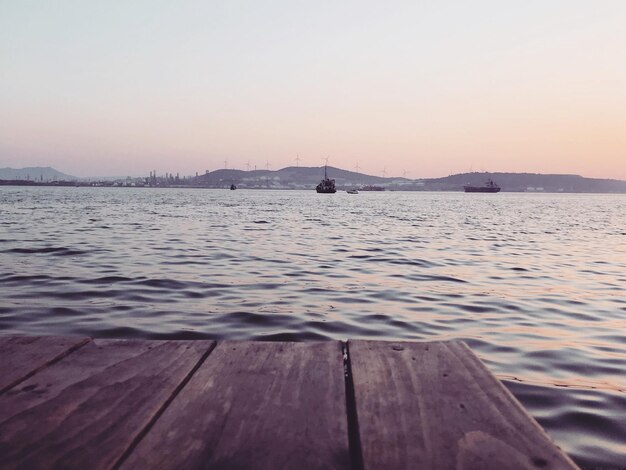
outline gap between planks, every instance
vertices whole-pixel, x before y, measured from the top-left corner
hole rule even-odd
[[[348,444],[350,459],[350,466],[351,470],[363,470],[363,456],[361,448],[355,394],[350,359],[348,341],[339,341],[341,348],[344,374],[345,390],[346,417],[348,428]],[[170,405],[176,398],[215,349],[222,342],[214,341],[212,345],[204,354],[198,362],[173,392],[171,395],[151,419],[149,423],[138,434],[129,446],[112,468],[115,470],[119,470],[124,463],[138,446],[141,441],[151,430],[159,419]]]
[[[156,412],[145,427],[137,435],[115,464],[113,465],[112,469],[117,470],[131,454],[144,437],[148,434],[154,425],[165,411],[191,379],[196,372],[206,360],[217,345],[217,341],[213,341],[211,345],[187,375],[175,389],[170,396]]]
[[[39,372],[46,368],[55,364],[92,341],[92,338],[87,337],[70,346],[65,350],[61,352],[47,361],[35,367],[24,375],[9,383],[0,390],[0,395],[1,395],[25,381],[29,379]],[[20,337],[12,337],[16,339]]]
[[[355,394],[348,341],[342,342],[344,369],[346,409],[347,410],[349,449],[352,470],[363,470],[364,466],[363,461],[363,455],[361,445]]]

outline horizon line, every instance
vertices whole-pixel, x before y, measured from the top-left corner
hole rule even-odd
[[[439,176],[411,178],[404,176],[383,176],[354,171],[353,169],[346,169],[330,165],[310,166],[298,166],[290,165],[275,170],[263,168],[259,169],[249,170],[237,168],[218,168],[214,170],[206,170],[203,172],[198,171],[193,174],[183,175],[183,177],[199,177],[221,171],[237,171],[246,173],[259,172],[279,172],[290,168],[313,169],[321,169],[325,166],[334,169],[349,172],[355,174],[384,179],[402,179],[412,181],[429,180],[449,177],[458,175],[475,174],[503,174],[555,176],[574,176],[588,179],[618,181],[626,181],[626,178],[622,179],[613,177],[591,177],[576,173],[546,173],[526,171],[488,171],[484,170],[478,171],[467,171]],[[32,169],[49,169],[63,174],[69,177],[77,179],[90,179],[103,178],[107,179],[118,178],[122,179],[127,178],[144,178],[148,176],[144,175],[98,175],[78,176],[66,173],[52,166],[35,166],[19,168],[6,167],[0,168],[0,170],[22,171]],[[163,171],[160,176],[169,175],[174,175],[174,172]],[[149,175],[154,170],[148,170]]]

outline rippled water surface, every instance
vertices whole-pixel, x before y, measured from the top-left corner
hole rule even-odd
[[[257,339],[261,340],[305,340],[358,338],[420,340],[461,339],[466,341],[558,442],[581,465],[626,465],[626,195],[407,193],[398,192],[322,195],[313,192],[279,191],[76,188],[0,188],[0,193],[0,329],[5,333],[46,334],[80,334],[104,337]]]

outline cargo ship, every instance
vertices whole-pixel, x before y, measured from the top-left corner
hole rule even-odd
[[[497,193],[502,189],[495,183],[490,179],[482,186],[478,186],[464,185],[464,192],[479,193]]]

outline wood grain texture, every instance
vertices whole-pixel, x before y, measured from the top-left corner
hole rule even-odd
[[[513,396],[485,367],[463,342],[416,343],[400,342],[348,341],[349,351],[364,469],[394,468],[455,469],[527,468],[532,469],[567,469],[576,468],[575,464],[556,447],[540,427],[525,411]]]
[[[90,341],[87,337],[27,336],[0,336],[0,395],[43,368],[68,354]]]
[[[44,369],[0,397],[0,468],[78,468],[110,468],[131,445],[133,441],[155,416],[214,343],[210,341],[150,341],[94,340],[58,362]]]
[[[225,342],[220,343],[123,464],[122,469],[147,468],[223,469],[242,468],[271,469],[350,468],[345,396],[345,385],[341,343],[328,341],[315,343]]]

